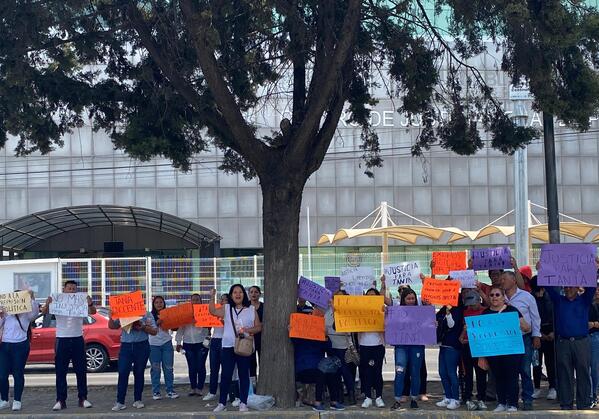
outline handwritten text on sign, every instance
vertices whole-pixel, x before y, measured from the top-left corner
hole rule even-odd
[[[472,268],[475,270],[495,270],[507,268],[511,268],[511,253],[509,247],[497,247],[493,248],[488,248],[472,249],[471,253],[472,261]]]
[[[595,262],[596,252],[596,246],[593,244],[581,243],[582,244],[575,243],[571,244],[546,244],[541,247],[540,267],[538,274],[538,284],[548,286],[572,286],[595,287],[597,283],[597,267]]]
[[[306,300],[318,306],[326,309],[329,305],[332,295],[331,291],[308,279],[302,276],[299,280],[298,287],[298,297],[302,299]]]
[[[290,317],[290,324],[289,337],[294,338],[298,338],[310,340],[325,341],[325,322],[324,317],[315,316],[306,314],[296,313],[292,313]]]
[[[141,291],[134,291],[134,292],[118,295],[110,295],[109,299],[109,303],[112,313],[112,319],[129,318],[138,316],[142,316],[146,314],[146,309],[142,293]]]
[[[17,314],[31,312],[32,308],[31,296],[29,291],[21,291],[17,292],[6,293],[0,294],[0,307],[2,307],[6,313],[11,314]]]
[[[389,264],[384,267],[384,273],[387,286],[411,285],[417,281],[419,281],[420,267],[419,263],[415,261],[396,264]]]
[[[432,253],[432,260],[434,264],[432,271],[432,274],[437,275],[448,275],[451,270],[462,270],[466,269],[466,252],[453,252],[440,251]]]
[[[185,303],[161,310],[159,314],[159,318],[161,321],[160,327],[164,330],[172,329],[189,324],[194,323],[194,312],[192,303]]]
[[[387,308],[385,315],[385,343],[392,345],[432,345],[436,344],[436,327],[435,308],[432,306],[391,306]]]
[[[460,287],[460,281],[444,280],[440,280],[429,278],[425,278],[423,287],[421,293],[421,299],[431,304],[445,305],[458,306],[458,298]]]
[[[74,317],[87,317],[89,312],[87,298],[87,294],[82,292],[77,293],[52,293],[52,302],[49,307],[50,314]]]
[[[351,295],[361,295],[375,284],[374,271],[372,267],[346,267],[341,270],[341,282],[343,285],[346,292]]]
[[[506,312],[508,313],[490,314],[466,317],[465,319],[470,349],[473,357],[498,356],[496,355],[524,354],[524,347],[518,314],[515,312]]]
[[[458,280],[461,284],[461,288],[476,288],[476,282],[477,278],[474,270],[461,270],[459,271],[450,271],[449,276],[454,280]]]
[[[324,278],[325,284],[325,288],[326,288],[333,293],[337,292],[340,288],[341,284],[341,279],[340,277],[332,276],[325,276]]]
[[[196,323],[195,322],[196,327],[214,327],[216,328],[223,327],[223,322],[218,317],[211,315],[209,311],[208,304],[196,304],[193,306],[194,310],[194,315]],[[218,303],[215,308],[219,308],[222,306]]]
[[[384,331],[384,314],[383,310],[384,300],[384,296],[351,296],[335,295],[334,300],[334,306],[335,328],[337,332],[380,332]]]

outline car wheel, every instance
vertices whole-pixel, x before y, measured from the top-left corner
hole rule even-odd
[[[107,352],[103,346],[98,344],[89,344],[86,348],[87,371],[91,373],[102,372],[107,368],[109,361]]]

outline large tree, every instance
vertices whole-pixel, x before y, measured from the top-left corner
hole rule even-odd
[[[94,128],[108,131],[116,147],[141,160],[163,155],[178,168],[189,170],[191,157],[213,146],[224,151],[221,169],[251,178],[257,175],[262,190],[266,301],[260,392],[276,395],[280,407],[293,404],[294,388],[292,348],[287,337],[287,321],[295,306],[297,270],[299,213],[303,188],[309,176],[320,167],[344,109],[361,130],[366,172],[381,164],[377,134],[369,124],[369,109],[375,102],[370,93],[374,73],[381,71],[400,87],[400,113],[422,116],[423,128],[412,150],[416,155],[436,144],[460,154],[472,154],[483,147],[480,129],[490,132],[491,146],[507,153],[527,144],[537,133],[513,125],[470,58],[485,52],[488,37],[503,51],[502,69],[515,79],[529,81],[536,107],[552,113],[571,126],[585,130],[599,103],[599,81],[593,67],[598,60],[599,16],[580,1],[536,0],[439,0],[433,3],[420,0],[3,0],[0,4],[0,146],[5,144],[8,133],[19,137],[16,153],[22,156],[37,150],[45,153],[62,144],[61,136],[91,118]],[[246,115],[274,98],[290,101],[291,117],[283,120],[278,131],[262,136]],[[449,26],[435,27],[434,15],[447,17]],[[438,124],[434,123],[445,108],[449,116]],[[468,77],[457,76],[464,69]]]

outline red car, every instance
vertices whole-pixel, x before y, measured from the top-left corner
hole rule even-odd
[[[83,335],[86,346],[87,368],[88,372],[102,372],[107,368],[110,362],[117,360],[120,347],[120,337],[121,331],[109,329],[106,309],[98,308],[98,312],[84,319]],[[40,314],[32,323],[32,331],[31,348],[28,360],[29,364],[54,364],[55,354],[56,322],[54,316],[49,314],[45,315]]]

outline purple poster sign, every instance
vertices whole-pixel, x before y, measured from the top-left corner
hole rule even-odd
[[[497,269],[512,268],[511,259],[511,253],[509,247],[498,247],[494,248],[472,249],[471,253],[472,263],[472,269],[477,270],[492,270]]]
[[[437,343],[435,311],[434,306],[426,305],[428,306],[393,306],[387,307],[385,315],[385,340],[387,344],[394,345],[433,345]]]
[[[333,293],[337,292],[340,288],[340,286],[341,282],[340,277],[330,276],[326,276],[324,277],[325,283],[325,288],[332,292]]]
[[[597,285],[597,268],[595,260],[597,250],[595,244],[581,243],[575,243],[571,244],[546,244],[541,247],[540,268],[538,274],[538,285],[553,286],[571,286],[594,287]]]
[[[298,297],[306,300],[326,310],[329,306],[329,303],[332,298],[332,292],[324,287],[302,276],[299,280],[298,289]]]

